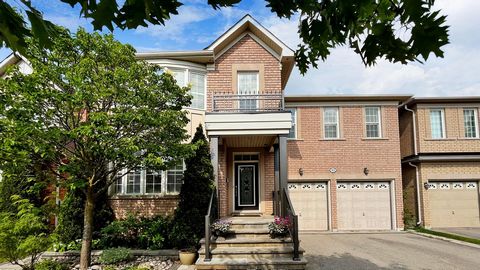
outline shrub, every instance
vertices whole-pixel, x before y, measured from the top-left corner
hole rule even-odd
[[[34,269],[34,264],[39,258],[41,253],[48,248],[51,243],[45,220],[40,216],[40,210],[32,205],[27,199],[21,199],[17,196],[14,203],[17,208],[17,213],[4,212],[0,213],[0,260],[5,260],[29,270]]]
[[[169,247],[168,235],[171,230],[171,219],[168,217],[158,216],[150,218],[138,218],[131,214],[129,214],[126,219],[114,221],[104,228],[102,228],[99,246],[103,248],[108,248],[123,247],[145,249],[159,249]]]
[[[108,249],[103,251],[99,258],[99,262],[103,264],[117,264],[123,262],[129,261],[133,259],[133,257],[130,251],[130,250],[123,248],[117,248],[113,249]]]
[[[47,259],[41,261],[36,264],[35,265],[35,270],[69,270],[69,267],[67,263],[65,263],[59,262],[51,259]]]
[[[181,189],[179,205],[175,213],[173,230],[170,235],[170,239],[175,247],[180,248],[198,246],[200,238],[204,236],[205,216],[207,212],[211,194],[213,187],[213,168],[210,158],[209,145],[204,134],[201,124],[197,129],[191,143],[196,147],[195,154],[185,160],[186,168],[184,175],[184,182]]]

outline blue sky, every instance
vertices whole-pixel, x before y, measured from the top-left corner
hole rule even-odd
[[[380,60],[376,66],[368,68],[364,67],[359,57],[347,48],[338,48],[332,51],[332,55],[324,62],[320,62],[318,69],[312,69],[304,76],[300,75],[297,69],[293,71],[286,89],[287,95],[304,94],[412,94],[419,96],[459,95],[480,95],[480,18],[477,14],[480,9],[480,0],[459,0],[455,1],[437,0],[435,8],[442,9],[450,26],[450,35],[451,43],[445,47],[445,58],[431,58],[424,64],[415,63],[407,65],[393,64]],[[153,26],[124,31],[114,30],[115,37],[122,42],[131,44],[139,51],[180,50],[203,49],[222,33],[247,13],[251,15],[291,47],[295,48],[299,41],[297,31],[297,20],[279,20],[266,6],[266,2],[258,0],[244,0],[237,6],[216,11],[207,5],[205,0],[186,0],[177,15],[167,22],[165,26]],[[33,4],[42,11],[47,19],[73,30],[81,26],[91,31],[91,27],[86,19],[79,18],[79,8],[72,9],[69,5],[50,0],[32,0]],[[6,49],[0,49],[0,59],[6,57],[10,52]]]

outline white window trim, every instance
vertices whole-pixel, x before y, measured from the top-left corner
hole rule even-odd
[[[339,107],[324,107],[323,110],[323,138],[327,140],[331,140],[338,139],[340,138],[340,134],[339,123],[340,122],[339,115]],[[336,111],[336,120],[337,120],[335,124],[336,124],[336,137],[328,137],[327,139],[326,133],[326,129],[325,127],[327,123],[326,124],[325,117],[325,111],[328,109],[335,109]],[[334,124],[332,123],[328,123],[329,125]]]
[[[471,110],[474,112],[474,116],[475,132],[476,137],[464,137],[470,139],[474,139],[479,138],[479,125],[478,114],[478,110],[477,108],[467,107],[465,108],[463,108],[463,112],[464,118],[465,116],[465,110]],[[466,127],[464,126],[464,136],[465,134],[465,129]],[[463,117],[463,119],[465,125],[465,118],[464,119]]]
[[[291,124],[294,124],[294,137],[287,137],[287,140],[296,140],[298,137],[298,116],[297,114],[298,112],[296,107],[295,107],[284,108],[291,113],[291,111],[295,111],[294,119],[294,123]]]
[[[382,138],[383,133],[382,130],[381,106],[366,106],[365,108],[364,106],[364,111],[365,133],[365,137],[369,139],[377,139]],[[372,122],[367,122],[367,117],[366,112],[367,108],[377,108],[378,124],[378,136],[376,137],[368,137],[367,130],[367,124],[377,124]]]
[[[168,170],[161,170],[161,192],[151,193],[146,193],[146,170],[144,169],[141,170],[140,187],[140,193],[127,193],[128,175],[126,172],[126,169],[120,170],[123,175],[121,178],[122,183],[121,184],[122,188],[122,192],[117,193],[116,186],[116,182],[112,185],[114,189],[113,191],[113,195],[124,196],[147,196],[170,195],[178,195],[180,192],[167,192]],[[182,162],[183,167],[183,171],[185,171],[185,164],[186,163]]]
[[[259,79],[260,79],[259,75],[260,71],[258,70],[238,70],[237,73],[237,95],[240,95],[239,93],[240,85],[240,74],[245,73],[256,73],[256,93],[257,95],[260,94],[260,86]],[[259,108],[259,102],[258,97],[256,101],[256,105],[257,111]],[[238,108],[240,108],[240,99],[238,102]]]
[[[430,129],[430,135],[431,139],[445,139],[446,137],[445,117],[445,112],[444,108],[431,108],[429,111]],[[440,111],[441,118],[442,132],[442,136],[439,138],[433,138],[432,133],[433,135],[431,128],[431,112],[434,111]]]
[[[191,107],[192,106],[186,107],[184,108],[188,109],[206,111],[207,101],[207,73],[203,70],[195,69],[184,67],[184,68],[176,66],[177,67],[170,67],[166,66],[165,68],[166,70],[177,71],[184,71],[184,79],[185,85],[181,85],[181,87],[186,87],[190,82],[190,73],[194,73],[203,75],[204,79],[204,92],[203,105],[203,109]]]

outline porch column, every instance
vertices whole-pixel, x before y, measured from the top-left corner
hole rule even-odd
[[[279,154],[279,149],[278,144],[274,144],[273,146],[274,152],[274,180],[273,201],[273,205],[274,215],[276,216],[280,215],[280,201],[279,203],[280,198],[279,185],[280,187],[279,180],[280,174],[279,169],[280,171]]]
[[[217,191],[217,198],[219,198],[218,195],[218,143],[219,137],[217,136],[211,136],[210,139],[210,149],[211,161],[213,168],[214,178],[214,182],[216,189],[217,187],[216,193]]]
[[[280,167],[279,174],[279,183],[280,197],[280,201],[282,202],[280,211],[282,216],[286,215],[285,203],[284,203],[286,198],[284,198],[284,188],[286,188],[288,183],[288,168],[287,145],[287,135],[279,135],[279,163]]]

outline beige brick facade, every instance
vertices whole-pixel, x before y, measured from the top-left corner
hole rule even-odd
[[[371,181],[386,180],[391,181],[395,184],[396,228],[403,228],[402,216],[403,210],[400,153],[400,143],[397,110],[396,105],[381,105],[381,111],[382,139],[367,139],[365,135],[364,114],[364,106],[353,104],[339,105],[340,115],[340,139],[328,140],[323,138],[322,105],[314,106],[310,105],[302,106],[297,106],[298,135],[296,140],[289,140],[288,145],[289,181],[330,181],[331,199],[331,219],[332,229],[337,229],[336,204],[336,181],[357,180]],[[368,175],[364,175],[364,167],[369,169]],[[330,173],[330,168],[336,168],[336,173]],[[303,169],[303,177],[299,173],[299,169]]]
[[[135,196],[137,197],[131,196],[133,197],[124,196],[126,197],[114,197],[109,200],[110,205],[112,208],[117,219],[121,219],[125,218],[129,214],[133,214],[139,216],[147,217],[151,217],[161,215],[172,215],[178,204],[178,196],[149,197]]]

